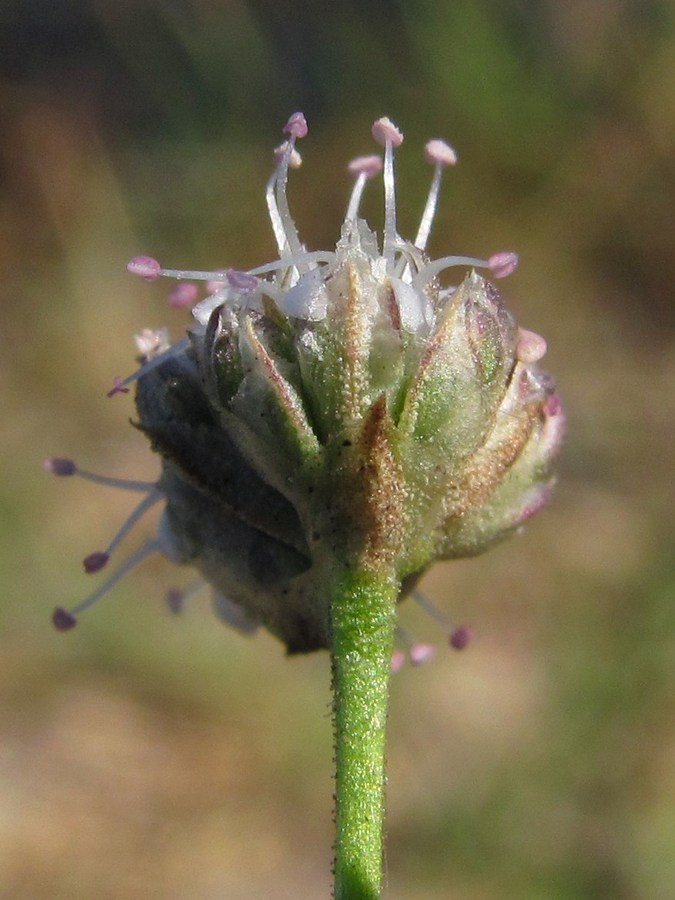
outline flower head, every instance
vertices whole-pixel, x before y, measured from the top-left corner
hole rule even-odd
[[[137,339],[142,367],[127,379],[116,379],[112,394],[135,382],[139,426],[163,460],[161,479],[148,487],[132,519],[157,500],[166,502],[160,535],[143,553],[159,550],[177,562],[195,566],[215,591],[217,614],[245,631],[263,624],[295,653],[328,646],[329,617],[323,587],[337,565],[368,558],[369,565],[393,567],[400,582],[410,587],[433,561],[477,554],[515,530],[546,502],[552,486],[551,464],[561,442],[564,420],[552,380],[538,368],[546,347],[543,337],[517,327],[496,288],[476,270],[486,269],[496,278],[508,276],[518,262],[514,252],[498,252],[486,260],[452,256],[430,261],[425,251],[438,199],[443,169],[457,161],[456,152],[440,139],[428,142],[425,153],[435,172],[416,240],[402,239],[397,232],[394,155],[404,136],[387,118],[376,121],[372,132],[384,155],[359,157],[348,166],[356,179],[337,246],[330,251],[308,251],[299,238],[287,201],[288,172],[301,163],[295,144],[308,133],[305,118],[299,112],[290,118],[265,194],[279,258],[245,272],[231,268],[215,272],[169,270],[145,255],[130,261],[129,271],[150,281],[165,275],[179,280],[169,300],[175,307],[196,300],[195,282],[206,282],[208,293],[194,304],[188,337],[170,347],[163,330],[142,332]],[[362,192],[381,170],[385,189],[384,231],[381,242],[359,215]],[[86,571],[100,570],[119,540],[86,558]],[[441,287],[440,274],[453,266],[469,270],[456,286]],[[58,612],[56,626],[70,628],[81,607]],[[60,475],[77,473],[67,460],[51,460],[50,469]],[[471,631],[464,626],[450,641],[457,649],[467,645]],[[415,663],[429,656],[416,645]]]

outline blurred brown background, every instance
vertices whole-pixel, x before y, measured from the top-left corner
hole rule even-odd
[[[464,654],[440,653],[432,664],[395,677],[391,717],[387,896],[393,900],[661,900],[675,896],[675,567],[673,553],[675,366],[673,287],[675,280],[675,6],[666,0],[460,2],[355,0],[332,4],[263,0],[125,0],[4,0],[0,10],[0,385],[2,403],[0,737],[0,899],[5,900],[188,900],[328,897],[330,888],[331,756],[327,657],[284,659],[280,645],[264,635],[249,642],[215,622],[202,595],[178,618],[166,613],[163,592],[191,576],[150,560],[65,636],[50,629],[51,609],[82,597],[93,584],[81,571],[80,558],[106,544],[134,498],[80,482],[50,480],[39,468],[44,455],[72,455],[85,467],[127,477],[155,477],[158,465],[129,423],[131,399],[104,397],[113,376],[131,371],[134,331],[167,323],[179,337],[186,319],[164,307],[162,289],[127,277],[125,260],[143,251],[179,266],[246,268],[274,256],[262,192],[287,114],[303,108],[310,123],[302,168],[291,180],[291,205],[310,248],[334,244],[349,192],[348,158],[374,149],[368,132],[373,118],[387,113],[407,134],[398,158],[400,231],[413,233],[430,176],[420,154],[425,139],[443,135],[457,148],[461,162],[446,181],[430,250],[484,255],[509,247],[521,252],[521,268],[502,287],[521,324],[543,333],[570,418],[555,502],[518,537],[480,559],[436,567],[424,587],[453,620],[472,622],[478,638]],[[417,637],[442,643],[443,635],[412,606],[401,617]],[[370,193],[365,208],[373,225],[381,226],[378,190]]]

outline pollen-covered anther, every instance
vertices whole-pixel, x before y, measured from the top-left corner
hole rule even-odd
[[[198,289],[196,285],[188,282],[178,282],[167,296],[167,302],[170,307],[176,309],[194,305],[198,295]]]
[[[547,345],[545,340],[541,335],[523,328],[519,328],[516,349],[516,356],[519,361],[526,364],[535,363],[545,356],[547,349]]]
[[[149,256],[143,255],[139,255],[131,259],[127,264],[127,270],[132,274],[140,277],[148,281],[153,281],[157,279],[161,272],[161,267],[159,262],[155,259]]]
[[[308,126],[304,114],[301,112],[294,112],[289,118],[283,129],[284,133],[288,134],[296,138],[304,138],[308,132]]]
[[[425,158],[427,162],[433,165],[448,166],[457,164],[457,155],[454,149],[444,141],[437,139],[432,139],[425,146]]]
[[[453,630],[449,636],[448,642],[450,647],[459,651],[465,649],[472,640],[473,638],[473,629],[467,625],[460,625]]]
[[[87,556],[83,561],[83,565],[84,569],[87,574],[93,574],[102,570],[108,562],[110,558],[109,552],[103,551],[94,551]]]
[[[492,274],[496,278],[504,278],[511,274],[517,267],[519,260],[518,254],[511,251],[501,251],[489,257],[487,261],[487,265]]]
[[[382,117],[373,123],[371,131],[373,137],[380,145],[385,146],[389,142],[392,146],[396,147],[400,146],[403,141],[403,134],[391,120],[387,117]]]

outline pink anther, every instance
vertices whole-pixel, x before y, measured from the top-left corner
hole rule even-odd
[[[131,258],[127,265],[127,270],[132,274],[143,278],[149,281],[156,280],[159,276],[161,269],[160,263],[155,259],[151,257],[142,255]]]
[[[283,129],[284,133],[288,134],[296,138],[304,138],[308,132],[308,126],[304,114],[301,112],[296,112],[291,115]]]
[[[518,254],[510,251],[504,251],[491,255],[487,261],[488,267],[495,278],[504,278],[511,274],[517,267],[519,260]]]
[[[258,279],[254,276],[244,271],[236,270],[231,268],[226,270],[227,279],[230,286],[236,289],[246,291],[255,290],[258,285]]]
[[[422,643],[416,643],[411,646],[409,651],[410,661],[412,665],[417,666],[422,664],[431,659],[435,654],[435,649],[433,645]]]
[[[348,164],[348,170],[351,174],[356,176],[361,175],[365,175],[368,179],[382,171],[383,166],[383,162],[381,157],[377,155],[358,156]]]
[[[435,139],[429,141],[425,146],[425,158],[430,164],[435,165],[448,166],[457,164],[457,155],[453,148],[445,142],[439,139]]]
[[[119,376],[115,376],[113,379],[113,386],[108,391],[106,396],[111,397],[119,393],[129,393],[129,388],[124,385],[123,379]]]
[[[176,309],[194,305],[197,299],[198,293],[198,289],[196,285],[188,282],[178,282],[168,296],[167,299],[169,306]]]
[[[396,148],[403,142],[403,134],[391,121],[387,116],[374,121],[371,131],[373,137],[381,146],[385,146],[389,142]]]

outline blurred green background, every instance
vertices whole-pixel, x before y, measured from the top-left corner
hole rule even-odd
[[[108,541],[134,498],[80,482],[50,480],[40,468],[44,455],[72,455],[87,468],[135,478],[156,476],[157,463],[130,424],[132,400],[104,397],[113,376],[131,371],[134,331],[167,323],[178,337],[187,318],[164,307],[163,288],[127,277],[125,260],[144,251],[177,266],[245,268],[275,256],[264,204],[264,185],[286,116],[303,108],[310,122],[302,169],[291,178],[291,205],[308,247],[331,247],[337,236],[350,186],[345,162],[374,148],[368,129],[375,116],[389,115],[407,134],[397,159],[401,233],[414,233],[430,174],[420,155],[425,139],[442,135],[457,148],[461,163],[447,178],[430,250],[436,255],[518,249],[522,266],[502,287],[521,324],[545,334],[570,423],[555,500],[519,537],[477,560],[439,566],[424,581],[425,590],[453,620],[473,623],[477,639],[463,655],[441,651],[432,663],[394,678],[391,716],[387,875],[389,900],[667,900],[675,895],[675,561],[673,551],[675,368],[673,289],[675,281],[675,6],[667,0],[515,0],[291,2],[287,0],[93,0],[4,0],[0,9],[0,389],[2,401],[0,737],[0,897],[4,900],[188,900],[328,897],[331,888],[331,747],[327,656],[285,659],[280,645],[265,635],[249,641],[216,624],[203,596],[175,618],[163,606],[164,591],[191,578],[160,560],[145,563],[66,636],[50,629],[51,609],[77,600],[91,588],[79,560]],[[401,620],[419,638],[444,643],[438,628],[408,603]],[[372,225],[382,223],[378,190],[365,203]]]

